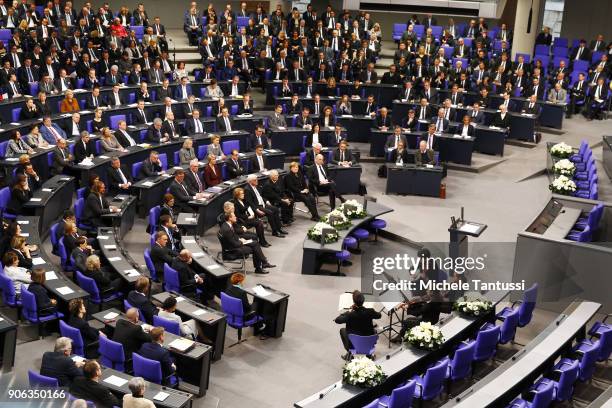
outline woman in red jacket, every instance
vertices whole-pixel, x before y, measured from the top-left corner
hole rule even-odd
[[[222,178],[221,170],[220,166],[216,164],[216,156],[211,154],[207,157],[209,158],[208,163],[204,170],[204,176],[205,182],[207,186],[214,186],[219,184],[223,181]]]

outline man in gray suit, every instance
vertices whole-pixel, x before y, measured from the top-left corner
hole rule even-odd
[[[548,101],[554,103],[565,103],[567,98],[567,91],[561,87],[561,84],[557,82],[558,83],[555,83],[554,89],[550,90],[548,96]]]
[[[275,113],[270,117],[269,118],[269,127],[273,129],[278,129],[282,127],[286,128],[287,126],[284,116],[282,114],[282,105],[278,104],[275,109]]]

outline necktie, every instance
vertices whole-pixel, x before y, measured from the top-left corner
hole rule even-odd
[[[189,196],[189,194],[184,185],[185,184],[180,183],[179,184],[182,188],[187,196]]]
[[[202,133],[202,129],[201,122],[200,123],[199,119],[194,119],[195,125],[195,129],[196,133]]]
[[[197,174],[198,173],[192,172],[195,179],[198,185],[199,191],[200,192],[204,191],[203,190],[202,185],[200,179]],[[213,165],[213,168],[212,166],[213,171],[215,170]]]
[[[127,184],[127,180],[124,175],[121,169],[122,168],[118,168],[117,170],[122,181],[122,184]]]
[[[134,146],[135,145],[135,141],[134,140],[129,134],[129,133],[122,131],[124,135],[130,144],[130,146]]]
[[[265,169],[263,159],[263,157],[258,155],[257,157],[260,170],[261,171]]]
[[[438,123],[436,127],[437,132],[442,130],[442,119],[440,118],[438,118]]]
[[[399,140],[399,136],[397,135],[396,134],[394,147],[397,148],[398,146]]]
[[[28,82],[34,82],[34,80],[31,70],[31,69],[29,66],[27,67],[26,68],[28,76]]]
[[[229,118],[225,117],[225,124],[226,130],[227,132],[231,132],[232,130],[230,125]]]
[[[340,161],[343,162],[345,161],[344,156],[344,151],[340,151]]]
[[[322,166],[321,165],[317,165],[320,173],[324,179],[326,179],[326,175],[324,171]]]
[[[175,131],[174,126],[172,121],[169,121],[169,123],[171,130],[171,137],[175,137],[174,136]]]

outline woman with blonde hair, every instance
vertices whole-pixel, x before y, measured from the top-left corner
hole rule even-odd
[[[60,111],[63,113],[75,112],[79,112],[80,108],[77,100],[74,98],[74,94],[72,90],[67,90],[65,93],[65,97],[62,101],[60,107]]]
[[[193,160],[197,158],[195,151],[193,147],[193,139],[188,137],[184,141],[182,147],[179,152],[180,164],[183,165],[189,164]]]

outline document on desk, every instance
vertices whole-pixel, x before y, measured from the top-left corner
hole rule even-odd
[[[34,197],[29,200],[32,202],[41,202],[42,200],[42,198]]]
[[[262,297],[266,297],[272,294],[271,293],[271,292],[267,290],[262,286],[260,285],[256,285],[253,289],[254,293],[258,296]]]
[[[58,278],[55,272],[53,271],[46,271],[45,274],[45,278],[47,281],[52,280],[57,280]]]
[[[110,237],[103,235],[99,235],[97,236],[98,240],[106,240]]]
[[[127,269],[129,270],[124,270],[124,273],[129,277],[133,277],[140,276],[140,273],[135,269]]]
[[[56,289],[58,293],[59,293],[62,295],[67,295],[75,292],[70,288],[68,286],[64,286]]]
[[[42,188],[41,190],[44,192],[51,192],[54,190],[50,188]]]
[[[102,381],[118,387],[121,387],[126,384],[128,380],[122,378],[114,375],[112,375]]]
[[[468,233],[475,233],[481,228],[479,227],[481,226],[468,223],[464,223],[459,229],[460,231]]]
[[[120,315],[118,313],[114,312],[110,312],[105,315],[102,317],[106,320],[111,320],[116,318]]]
[[[37,258],[32,258],[32,261],[33,265],[42,265],[46,263],[44,259],[40,257],[35,257]]]
[[[18,219],[17,224],[22,225],[27,225],[29,224],[29,220],[19,220]]]
[[[187,217],[186,216],[185,221],[190,222],[196,222],[196,218],[191,217]]]
[[[154,400],[159,401],[163,401],[171,394],[161,391],[160,390],[153,398]]]
[[[207,312],[206,311],[205,309],[198,309],[193,312],[193,315],[199,316]]]
[[[115,262],[121,260],[121,257],[119,256],[114,257],[108,258],[108,261],[113,262]]]
[[[216,264],[213,264],[206,266],[205,269],[210,270],[215,270],[220,268],[220,265]]]
[[[176,297],[175,299],[177,303],[183,301],[184,299],[184,297],[180,296]]]
[[[342,294],[339,296],[339,303],[338,310],[341,311],[350,309],[353,305],[354,304],[351,292],[347,292]],[[364,302],[364,307],[373,308],[374,306],[374,302]]]
[[[204,256],[204,253],[202,252],[196,252],[191,255],[195,258],[199,258]]]
[[[177,339],[171,342],[169,345],[170,348],[183,352],[185,352],[194,346],[194,342],[190,340],[180,338],[182,339]]]
[[[194,239],[185,239],[182,241],[186,244],[195,244],[196,242],[196,240]]]
[[[103,246],[106,248],[104,249],[114,250],[116,249],[116,245],[112,244],[107,245]]]
[[[85,358],[78,355],[74,355],[70,358],[76,363],[85,361]]]
[[[146,187],[150,187],[154,185],[154,182],[148,181],[146,181],[141,184]]]

